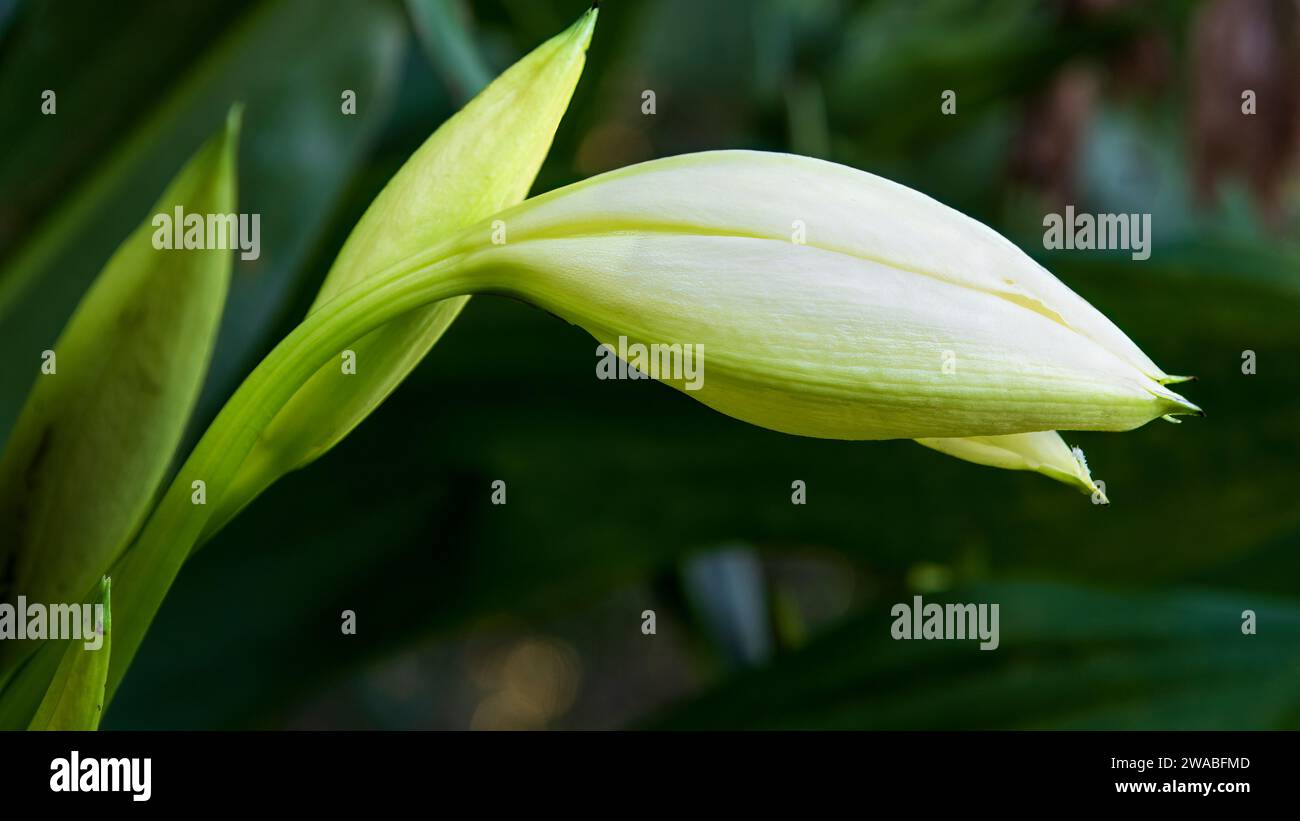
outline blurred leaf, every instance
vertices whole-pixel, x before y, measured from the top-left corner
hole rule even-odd
[[[422,46],[431,63],[451,89],[458,101],[465,101],[472,97],[492,80],[492,75],[480,57],[472,37],[465,7],[457,0],[406,0],[407,8]]]
[[[80,53],[42,53],[24,65],[54,67],[79,89],[75,95],[100,116],[119,109],[136,112],[131,132],[114,143],[78,141],[78,109],[61,95],[59,116],[40,118],[37,107],[22,116],[15,109],[15,134],[26,135],[35,127],[55,146],[59,163],[34,167],[63,169],[72,158],[107,152],[94,169],[71,168],[83,177],[0,267],[0,348],[17,350],[48,349],[97,270],[197,143],[213,131],[233,101],[246,102],[241,211],[262,214],[261,256],[255,260],[237,260],[211,372],[200,398],[198,419],[208,417],[267,344],[284,305],[352,173],[382,122],[395,89],[405,36],[401,16],[390,2],[348,3],[323,15],[314,0],[269,0],[244,11],[240,2],[203,12],[236,19],[211,46],[190,36],[182,53],[193,64],[151,68],[138,105],[123,98],[133,87]],[[172,4],[145,25],[127,28],[117,39],[126,55],[149,55],[142,65],[153,66],[160,40],[172,54],[168,25],[187,15]],[[0,439],[12,424],[28,375],[19,369],[0,369]],[[31,179],[33,161],[21,152],[9,156],[18,179]],[[340,109],[343,88],[357,92],[357,115],[344,116]],[[29,75],[15,74],[15,94],[31,95]],[[74,10],[65,19],[77,27],[86,23]],[[57,30],[65,46],[79,42]],[[202,32],[224,29],[209,20]],[[42,191],[52,183],[41,173]],[[48,36],[40,27],[30,37]]]
[[[3,37],[7,30],[18,7],[20,0],[0,0],[0,42],[3,42]]]
[[[687,600],[702,626],[729,664],[740,667],[757,665],[766,661],[772,652],[772,633],[769,617],[768,591],[759,557],[753,549],[743,545],[733,545],[687,557],[682,568],[682,580]]]
[[[105,684],[111,647],[111,583],[109,578],[104,577],[92,605],[102,605],[102,623],[96,622],[94,629],[102,638],[101,646],[91,649],[85,647],[86,640],[71,639],[65,642],[67,646],[53,680],[28,729],[33,730],[94,730],[98,728],[105,704]]]
[[[155,250],[155,214],[230,214],[236,211],[236,159],[240,112],[232,109],[224,130],[210,139],[179,172],[136,229],[116,251],[77,310],[46,361],[31,352],[29,373],[41,369],[0,465],[0,589],[8,600],[19,594],[41,602],[78,601],[120,553],[141,524],[168,467],[197,398],[210,359],[230,278],[231,250]]]
[[[1171,16],[1155,4],[1068,19],[1060,13],[1064,5],[1026,3],[1013,0],[934,0],[926,3],[869,3],[861,8],[843,37],[844,46],[829,74],[828,102],[837,122],[880,153],[899,152],[905,155],[978,122],[982,113],[1016,100],[1050,80],[1055,70],[1072,59],[1112,50],[1133,38],[1146,20],[1161,19],[1165,26],[1175,26],[1190,4],[1173,4],[1177,13]],[[956,92],[957,115],[941,116],[940,107],[944,90]]]
[[[1194,208],[1195,199],[1188,173],[1189,164],[1178,112],[1154,122],[1150,111],[1116,109],[1103,104],[1092,117],[1077,160],[1082,186],[1079,197],[1098,213],[1128,213],[1151,214],[1158,220],[1158,230],[1150,238],[1156,254],[1174,241],[1186,241],[1195,229]],[[1034,229],[1042,231],[1041,213],[1034,213]]]
[[[0,158],[0,257],[5,260],[78,182],[99,170],[115,144],[156,104],[159,92],[245,12],[250,0],[190,0],[180,12],[171,0],[141,0],[111,4],[95,0],[13,3],[0,1],[0,20],[8,7],[13,13],[12,30],[8,31],[0,57],[0,132],[6,135],[7,150]],[[196,143],[218,124],[229,102],[171,158],[179,166]],[[46,89],[56,93],[56,115],[43,114],[41,96]],[[106,256],[131,226],[125,221],[102,253]],[[162,175],[155,183],[160,188],[168,178]],[[141,210],[148,205],[148,198],[139,200]]]
[[[1294,601],[1201,592],[1110,592],[1058,584],[1001,583],[924,597],[924,603],[998,603],[1000,646],[982,651],[978,640],[896,640],[891,637],[891,601],[875,601],[862,616],[778,660],[767,669],[734,677],[697,699],[671,709],[652,725],[663,728],[756,729],[990,729],[1279,729],[1300,727],[1300,608]],[[1242,634],[1243,614],[1252,609],[1260,626],[1257,636]],[[912,595],[900,593],[898,600],[912,605]]]

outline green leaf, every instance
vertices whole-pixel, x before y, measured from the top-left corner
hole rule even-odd
[[[844,25],[846,47],[836,52],[828,72],[831,78],[828,99],[834,123],[853,130],[877,157],[885,153],[915,157],[917,148],[974,125],[982,114],[1027,95],[1047,83],[1061,65],[1118,50],[1153,25],[1180,25],[1191,4],[1173,4],[1172,12],[1162,4],[1151,4],[1075,19],[1050,6],[1007,0],[941,0],[922,4],[863,4]],[[955,90],[959,116],[934,118],[944,90]],[[933,93],[916,94],[918,88],[933,89]]]
[[[465,8],[456,0],[407,0],[406,5],[415,30],[426,54],[432,65],[451,88],[458,101],[466,100],[489,83],[491,75],[480,56],[472,38],[470,28],[465,18]]]
[[[301,403],[307,418],[323,411],[328,424],[311,424],[306,440],[294,426],[285,428],[293,446],[269,451],[281,459],[254,461],[251,480],[238,485],[249,500],[266,482],[338,440],[388,393],[420,357],[385,346],[385,338],[416,346],[422,356],[464,303],[436,305],[413,315],[416,320],[383,328],[384,321],[428,304],[427,292],[389,298],[382,288],[347,288],[484,212],[493,213],[503,202],[523,197],[544,152],[533,141],[541,138],[547,145],[553,125],[538,132],[527,123],[511,120],[514,111],[541,102],[530,114],[544,123],[558,122],[580,70],[596,14],[592,9],[569,31],[539,48],[544,58],[539,66],[526,57],[523,72],[511,70],[502,76],[500,93],[486,89],[487,105],[469,105],[414,156],[411,174],[399,173],[368,211],[342,251],[321,293],[328,305],[293,333],[265,359],[227,404],[179,472],[132,548],[113,569],[120,600],[130,605],[120,612],[108,685],[110,700],[183,562],[218,509],[232,515],[243,503],[226,501],[227,493],[249,454],[270,435],[266,425],[339,347],[376,330],[371,340],[375,360],[381,363],[365,391],[334,382],[327,367],[320,401]],[[8,684],[16,692],[31,692],[31,678],[49,668],[37,659]],[[190,500],[190,484],[200,480],[208,483],[209,505],[193,505]],[[378,310],[347,314],[343,322],[329,320],[356,305],[356,299],[379,301]],[[494,153],[482,153],[486,133],[505,134]],[[432,159],[446,151],[464,162],[449,169]],[[558,97],[532,85],[538,79],[565,89]],[[456,283],[448,282],[447,293],[463,293]],[[354,297],[329,298],[345,290]],[[313,446],[305,455],[297,443]],[[349,404],[339,411],[339,397]]]
[[[56,674],[29,727],[30,730],[94,730],[98,728],[105,703],[105,686],[111,648],[111,580],[105,576],[101,582],[98,594],[92,604],[103,611],[96,614],[94,629],[103,640],[94,647],[96,640],[85,637],[69,640]]]
[[[223,131],[211,138],[178,174],[140,224],[113,255],[50,352],[30,351],[23,358],[37,378],[0,464],[0,592],[42,602],[79,601],[132,539],[149,509],[193,409],[212,351],[229,283],[232,253],[227,250],[157,250],[153,243],[155,214],[231,214],[236,208],[236,154],[241,112],[233,108]]]
[[[226,24],[242,15],[247,0],[191,0],[181,13],[170,0],[137,0],[128,6],[88,0],[65,0],[59,3],[15,3],[5,0],[0,5],[20,5],[0,56],[0,133],[6,134],[7,151],[0,158],[0,202],[5,203],[6,218],[0,222],[0,258],[10,262],[11,255],[68,197],[75,186],[107,170],[113,150],[160,99],[160,90],[172,85],[194,59],[225,33]],[[97,264],[76,276],[92,277],[102,261],[132,226],[131,215],[147,206],[168,179],[165,170],[156,183],[138,194],[142,199],[116,220]],[[33,91],[48,90],[56,92],[56,115],[44,115],[34,103]],[[177,167],[191,153],[198,137],[193,135],[173,160]],[[228,107],[228,102],[218,108],[201,134],[209,133]],[[6,290],[8,273],[0,275],[0,293]],[[77,240],[85,245],[86,231],[78,231]],[[93,246],[99,245],[99,231],[95,231]]]
[[[369,207],[346,241],[314,303],[312,312],[349,287],[526,197],[580,76],[597,15],[594,8],[566,31],[549,40],[506,71],[457,114],[447,121],[417,150]],[[204,532],[206,538],[281,475],[307,464],[335,445],[380,404],[435,344],[469,299],[459,296],[409,313],[349,345],[356,361],[355,373],[346,373],[337,360],[321,368],[266,425],[235,480],[214,500],[215,510]]]
[[[923,603],[998,603],[1000,646],[984,651],[972,640],[896,640],[891,637],[894,601],[913,605],[912,594],[899,593],[895,601],[875,600],[864,615],[754,673],[737,676],[695,700],[669,710],[653,726],[671,728],[1002,729],[1272,729],[1300,727],[1300,608],[1294,601],[1188,591],[1123,593],[1060,584],[1002,583],[923,598]],[[1243,610],[1253,610],[1261,627],[1257,635],[1242,634]]]
[[[211,507],[190,504],[190,480],[184,470],[164,497],[164,506],[171,505],[167,515],[159,519],[156,508],[151,529],[156,538],[140,538],[117,564],[133,568],[124,572],[114,569],[112,574],[118,585],[118,601],[130,601],[131,608],[118,608],[114,659],[110,660],[109,698],[126,668],[175,574],[197,540]],[[34,695],[44,691],[57,662],[56,652],[46,647],[33,656],[25,666],[6,678],[4,694],[0,701],[0,726],[12,727],[25,724],[35,706]],[[226,413],[227,422],[233,421],[238,428],[237,435],[244,445],[239,460],[229,460],[224,441],[216,437],[206,450],[200,445],[201,457],[191,456],[190,464],[204,465],[198,471],[205,479],[217,475],[209,488],[226,486],[256,437],[246,438],[248,418]],[[261,24],[271,19],[280,25],[304,18],[300,2],[267,4],[243,28],[243,35],[250,31],[258,35],[274,34],[274,30],[264,30]],[[383,26],[369,26],[373,22],[383,23],[383,19],[368,19],[359,9],[387,9],[387,4],[350,6],[337,15],[306,14],[313,21],[336,18],[341,26],[357,26],[357,16],[361,16],[361,30],[383,32]],[[217,77],[215,95],[224,91],[229,80],[222,72],[223,62],[214,57],[197,72],[193,82],[200,88]],[[395,54],[399,44],[363,38],[365,42],[390,56]],[[230,56],[225,52],[248,45],[241,36],[229,42],[221,57]],[[335,66],[344,82],[352,76],[343,65]],[[317,362],[301,376],[299,385],[316,369]],[[214,460],[222,462],[220,469],[208,470]],[[132,159],[138,157],[139,144],[133,143]],[[270,420],[271,412],[260,417],[260,423]],[[301,113],[306,110],[299,106],[288,110]],[[75,213],[80,214],[88,207],[84,203]],[[332,105],[338,105],[338,97],[333,97]],[[257,69],[262,76],[268,74],[264,69]],[[278,405],[290,397],[284,396]]]
[[[289,301],[309,296],[306,267],[336,250],[331,220],[346,216],[338,208],[389,115],[406,49],[404,22],[393,2],[345,3],[323,15],[316,0],[198,1],[183,8],[153,0],[129,9],[76,0],[71,8],[49,12],[36,3],[13,30],[14,61],[0,64],[0,123],[21,142],[0,161],[1,230],[17,231],[0,254],[0,351],[49,348],[101,266],[199,144],[219,126],[234,101],[247,103],[241,137],[240,210],[264,215],[259,258],[236,260],[218,344],[195,416],[206,423],[282,331]],[[11,429],[31,378],[26,368],[0,367],[0,440]],[[33,105],[33,76],[58,89],[58,116],[41,116]],[[340,113],[342,89],[356,91],[356,115]],[[110,42],[87,45],[82,29],[93,27],[90,39]],[[441,105],[430,105],[421,116],[441,115]]]

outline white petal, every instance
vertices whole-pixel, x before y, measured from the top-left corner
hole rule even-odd
[[[808,244],[837,251],[995,295],[1037,311],[1091,339],[1157,381],[1169,378],[1113,323],[997,232],[917,191],[869,173],[825,161],[793,155],[750,151],[716,151],[666,158],[624,168],[542,196],[508,221],[517,235],[566,231],[578,224],[591,231],[651,228],[791,240],[797,222],[803,224]],[[555,199],[554,206],[534,207]]]
[[[589,233],[577,222],[552,233],[521,229],[517,218],[510,223],[516,233],[507,244],[478,250],[466,265],[478,269],[487,289],[515,294],[586,328],[603,343],[625,334],[632,342],[705,345],[704,387],[689,394],[723,413],[772,429],[809,436],[848,439],[874,439],[995,435],[1052,429],[1128,430],[1166,413],[1188,410],[1174,395],[1123,360],[1056,321],[1002,297],[849,254],[775,239],[635,230]]]
[[[1080,449],[1071,449],[1055,430],[1031,433],[989,437],[917,439],[918,444],[972,463],[1005,469],[1034,471],[1074,486],[1086,494],[1095,496],[1101,504],[1109,503],[1103,491],[1095,484]]]

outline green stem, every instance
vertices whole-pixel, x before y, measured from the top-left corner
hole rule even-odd
[[[230,484],[266,426],[305,383],[348,344],[402,314],[434,302],[471,292],[470,278],[458,264],[460,256],[442,256],[446,245],[403,262],[348,289],[307,317],[255,369],[225,405],[176,476],[132,548],[110,570],[120,607],[117,617],[106,695],[111,700],[173,581],[203,531],[212,507],[194,511],[192,482],[203,480],[208,495],[215,499]]]

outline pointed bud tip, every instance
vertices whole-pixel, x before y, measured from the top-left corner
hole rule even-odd
[[[582,40],[585,47],[589,44],[600,9],[599,2],[593,2],[590,8],[585,11],[582,15],[570,28],[570,33],[575,37]]]
[[[1089,497],[1098,497],[1098,503],[1102,505],[1110,505],[1109,499],[1103,490],[1094,481],[1083,450],[1079,446],[1070,447],[1070,451],[1078,466],[1078,470],[1073,477],[1073,482],[1079,490]]]
[[[589,47],[594,31],[598,10],[594,7],[584,12],[571,26],[556,35],[549,43],[553,47],[558,47],[560,53],[573,54],[572,49],[576,46],[577,53],[584,56]]]
[[[1180,394],[1166,388],[1161,387],[1151,392],[1163,405],[1159,414],[1160,417],[1190,415],[1201,417],[1206,416],[1205,411]]]

